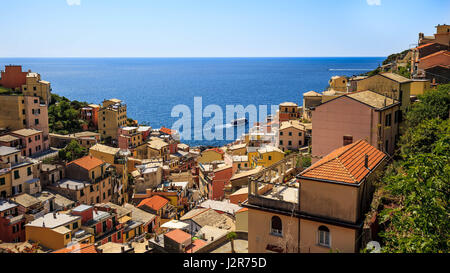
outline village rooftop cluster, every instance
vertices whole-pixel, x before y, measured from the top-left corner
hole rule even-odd
[[[373,225],[364,218],[370,207],[375,182],[390,160],[402,133],[405,113],[423,92],[450,81],[450,25],[438,25],[433,36],[419,35],[418,45],[402,56],[379,68],[379,73],[369,76],[331,77],[327,90],[305,92],[300,103],[300,93],[289,102],[280,103],[277,113],[268,117],[266,121],[253,124],[248,132],[229,145],[206,149],[181,143],[179,133],[168,128],[152,128],[128,117],[125,101],[109,98],[98,104],[90,104],[79,109],[79,119],[85,121],[81,131],[69,134],[53,134],[49,128],[49,106],[52,102],[52,83],[42,80],[40,74],[31,71],[23,72],[20,65],[8,65],[0,74],[0,252],[105,253],[261,253],[269,252],[326,253],[333,251],[344,253],[358,252],[374,239]],[[86,154],[72,160],[58,160],[59,151],[74,143],[86,149]],[[406,68],[411,75],[408,79],[396,72]]]

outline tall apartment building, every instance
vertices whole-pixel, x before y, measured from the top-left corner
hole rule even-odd
[[[48,113],[48,109],[47,105],[42,103],[38,97],[18,95],[0,95],[0,105],[2,105],[2,111],[0,111],[0,128],[12,130],[29,129],[33,129],[41,131],[43,135],[43,151],[49,147],[49,134]]]
[[[40,74],[32,72],[31,72],[27,74],[26,78],[26,82],[22,87],[22,93],[26,96],[40,97],[40,102],[43,104],[49,105],[49,104],[51,100],[51,86],[50,82],[42,80]]]
[[[117,141],[118,137],[118,129],[127,125],[127,106],[121,100],[115,99],[110,99],[104,101],[102,106],[99,111],[98,118],[98,130],[101,135],[102,139],[110,138],[114,141]]]

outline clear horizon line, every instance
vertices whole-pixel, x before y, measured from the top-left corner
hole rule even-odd
[[[154,59],[161,58],[231,58],[288,58],[384,58],[388,56],[196,56],[158,56],[160,57],[154,56],[130,56],[126,57],[120,56],[101,56],[91,57],[69,56],[47,57],[42,56],[40,57],[33,57],[27,56],[25,57],[0,57],[0,59],[4,59],[33,58],[44,58],[48,59],[53,58],[55,59],[60,58],[71,58],[75,59],[78,58],[83,59],[92,58],[124,58],[122,59],[129,58],[156,58]]]

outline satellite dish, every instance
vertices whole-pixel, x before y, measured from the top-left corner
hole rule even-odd
[[[367,244],[366,248],[371,252],[369,253],[380,253],[381,251],[381,247],[379,242],[375,241],[371,241]]]

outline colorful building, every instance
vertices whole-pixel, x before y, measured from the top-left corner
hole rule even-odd
[[[143,142],[143,138],[142,133],[138,131],[138,127],[124,127],[118,129],[118,147],[121,149],[128,149],[132,150],[137,147],[141,145]]]
[[[81,217],[59,212],[52,213],[49,213],[25,225],[26,239],[34,241],[47,248],[55,250],[61,249],[67,246],[68,244],[73,243],[89,244],[94,243],[94,237],[90,234],[86,233],[82,230],[80,230],[82,225],[81,221]]]
[[[0,240],[4,243],[12,243],[21,242],[25,241],[25,226],[26,220],[23,214],[19,214],[18,205],[12,202],[4,200],[0,200]]]
[[[211,148],[213,149],[208,149],[202,152],[200,156],[197,160],[198,163],[202,163],[202,164],[214,162],[212,161],[219,161],[224,160],[224,152],[222,149],[216,148]]]
[[[26,82],[26,79],[28,72],[23,72],[22,70],[22,66],[16,65],[7,65],[4,70],[1,71],[0,84],[0,86],[4,86],[3,87],[12,89],[16,91],[20,91],[22,87]]]
[[[279,105],[279,122],[298,119],[301,117],[301,113],[300,109],[296,103],[290,102],[284,102]]]
[[[94,104],[90,104],[86,107],[81,108],[80,113],[80,115],[81,119],[86,121],[90,123],[90,127],[94,129],[98,129],[98,118],[100,107],[99,105]]]
[[[306,145],[307,145],[306,140],[306,129],[303,124],[296,120],[292,120],[290,121],[282,122],[278,131],[279,147],[282,151],[293,150],[298,150]]]
[[[50,82],[42,80],[40,74],[31,72],[29,72],[26,77],[26,82],[22,87],[22,91],[25,96],[39,97],[40,104],[44,104],[48,106],[51,100],[51,86]]]
[[[263,146],[265,147],[261,147],[254,149],[256,150],[249,150],[248,155],[249,161],[252,167],[252,168],[256,168],[257,166],[268,167],[278,162],[283,159],[285,154],[283,151],[276,147],[270,146]]]
[[[125,127],[127,123],[127,106],[120,100],[116,99],[104,100],[102,107],[99,109],[98,128],[99,132],[101,135],[102,139],[111,139],[111,141],[117,141],[118,135],[118,129],[121,127]]]
[[[2,111],[0,111],[0,127],[9,129],[9,130],[32,129],[42,131],[43,135],[43,149],[48,149],[49,145],[48,140],[49,133],[48,116],[48,110],[47,105],[41,104],[38,97],[17,95],[13,96],[7,95],[0,95],[0,105],[2,105]]]
[[[329,153],[333,150],[345,145],[351,144],[358,139],[364,139],[377,148],[389,154],[393,154],[399,137],[399,126],[401,119],[400,102],[371,91],[362,91],[341,96],[318,106],[313,112],[312,161],[313,163]]]
[[[281,184],[265,183],[270,186],[263,194],[256,192],[258,181],[252,181],[249,186],[249,197],[244,206],[248,208],[248,249],[250,253],[278,252],[305,253],[327,253],[331,252],[350,253],[357,253],[368,242],[363,242],[362,229],[366,212],[370,209],[370,203],[374,188],[373,184],[379,178],[378,173],[383,169],[388,156],[363,140],[360,140],[352,144],[338,148],[299,175],[295,184]]]

